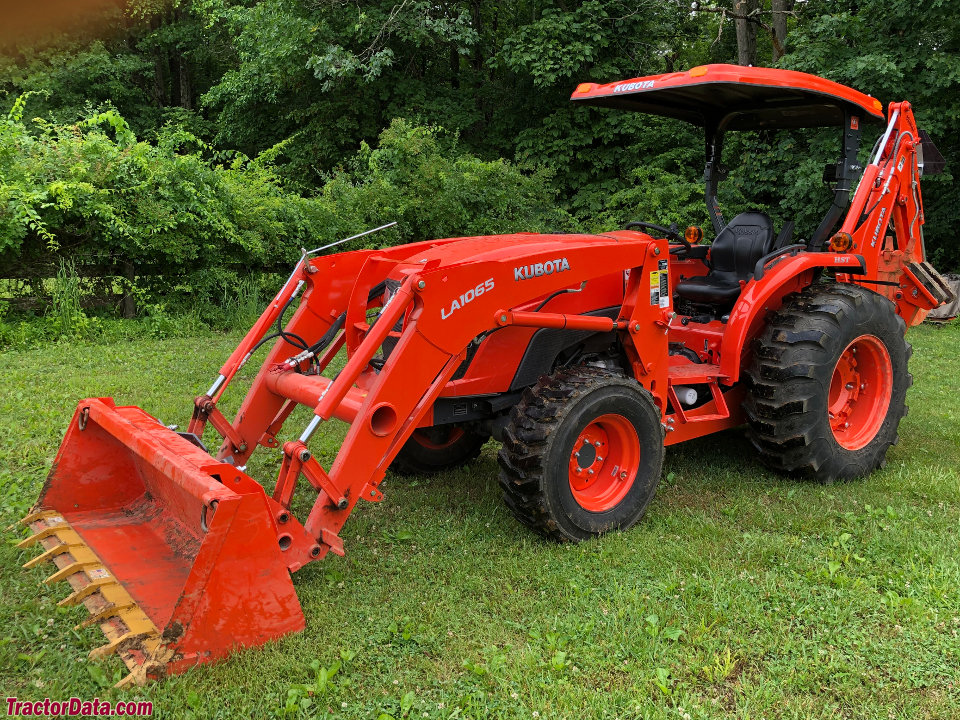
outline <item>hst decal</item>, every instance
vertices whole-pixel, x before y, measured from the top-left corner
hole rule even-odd
[[[546,275],[549,275],[569,270],[570,266],[566,258],[561,258],[514,268],[514,275],[515,281],[525,280]]]
[[[468,290],[457,298],[453,300],[449,309],[441,308],[441,318],[444,320],[449,318],[455,311],[460,309],[478,297],[493,290],[495,286],[494,280],[490,278],[474,287]]]

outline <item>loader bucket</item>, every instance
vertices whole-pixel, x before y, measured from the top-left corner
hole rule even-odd
[[[26,564],[27,568],[49,560],[58,568],[45,582],[66,580],[73,590],[60,605],[83,604],[90,614],[81,625],[99,625],[108,642],[91,653],[92,658],[118,653],[131,672],[120,684],[138,683],[222,658],[236,647],[258,645],[304,628],[304,618],[282,553],[270,505],[260,485],[233,466],[213,460],[208,454],[137,407],[116,407],[110,398],[87,399],[80,403],[34,509],[23,521],[33,532],[20,547],[39,546],[44,551]]]

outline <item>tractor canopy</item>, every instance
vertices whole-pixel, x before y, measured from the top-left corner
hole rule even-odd
[[[570,98],[577,103],[642,112],[679,119],[704,128],[705,137],[705,200],[715,233],[719,234],[726,225],[717,201],[717,184],[727,176],[727,168],[721,163],[724,133],[728,131],[750,131],[833,126],[841,129],[842,146],[839,160],[825,169],[824,180],[833,184],[834,201],[812,236],[809,247],[821,247],[847,207],[851,185],[863,169],[857,159],[861,136],[861,127],[864,122],[884,124],[883,104],[875,98],[835,82],[805,73],[789,70],[715,64],[695,67],[687,71],[643,77],[605,84],[581,83]]]
[[[879,100],[841,84],[809,74],[788,70],[716,64],[696,67],[686,71],[636,78],[605,84],[581,83],[570,98],[577,103],[649,113],[678,119],[713,130],[751,130],[845,125],[848,114],[879,123],[884,121],[883,106]]]

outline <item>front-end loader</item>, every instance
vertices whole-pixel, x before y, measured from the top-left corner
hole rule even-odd
[[[304,252],[288,280],[194,405],[188,428],[178,433],[139,408],[95,397],[81,400],[36,505],[24,522],[33,533],[20,544],[42,550],[28,565],[51,561],[57,568],[48,581],[66,580],[73,589],[62,604],[83,604],[109,640],[94,655],[119,654],[131,671],[125,682],[139,682],[222,658],[236,647],[257,645],[303,628],[304,620],[290,576],[309,562],[346,551],[339,532],[358,503],[383,500],[381,484],[389,471],[426,474],[475,458],[489,437],[500,441],[500,479],[507,508],[524,524],[555,541],[578,541],[637,523],[654,497],[666,446],[745,424],[762,460],[785,472],[826,481],[863,476],[881,465],[897,433],[911,379],[905,330],[950,297],[950,290],[925,260],[920,180],[943,160],[917,126],[907,101],[889,104],[822,78],[785,70],[712,65],[675,73],[576,88],[573,102],[676,117],[705,129],[705,195],[712,226],[713,244],[702,244],[701,228],[676,229],[639,221],[603,234],[518,234],[425,241],[386,249],[320,255]],[[778,231],[763,211],[724,219],[716,199],[725,133],[744,129],[839,127],[842,153],[833,169],[834,201],[823,221],[799,241],[790,222]],[[313,434],[333,417],[350,425],[333,465],[323,467],[309,449]],[[220,403],[240,367],[262,352],[260,370],[232,421],[221,412]],[[268,492],[244,470],[258,447],[280,455],[279,477]],[[871,122],[885,127],[865,166],[857,159],[862,128]],[[285,421],[299,404],[314,411],[306,427],[284,434]],[[292,500],[298,487],[316,498],[306,516],[295,517]],[[203,445],[210,424],[222,442],[213,454]]]

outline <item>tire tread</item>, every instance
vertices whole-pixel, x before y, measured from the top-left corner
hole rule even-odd
[[[749,437],[764,463],[780,471],[828,482],[865,475],[882,466],[888,448],[897,441],[897,427],[907,411],[903,396],[913,380],[906,368],[912,349],[903,338],[906,327],[888,299],[852,283],[814,285],[787,299],[755,342],[752,361],[745,374],[749,389],[744,407],[750,426]],[[879,328],[895,366],[891,403],[885,420],[874,440],[861,450],[849,451],[838,445],[824,422],[829,382],[824,387],[824,377],[832,376],[832,363],[861,326]],[[902,356],[903,373],[899,377],[895,370]]]

